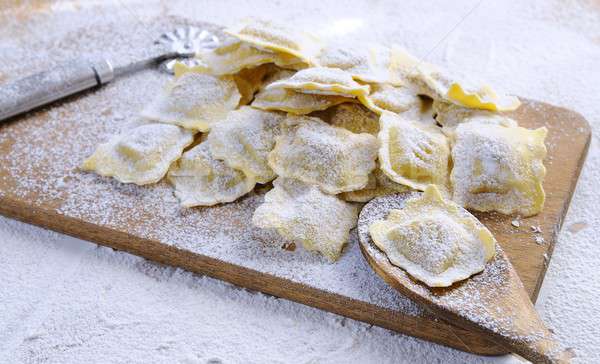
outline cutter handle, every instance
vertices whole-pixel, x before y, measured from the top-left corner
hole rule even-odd
[[[14,81],[5,85],[0,85],[0,122],[11,117],[34,109],[82,91],[111,81],[114,77],[113,67],[106,59],[91,63],[79,60],[68,62],[51,69]]]

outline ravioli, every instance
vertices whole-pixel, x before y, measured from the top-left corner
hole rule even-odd
[[[184,148],[193,142],[193,133],[174,125],[162,124],[145,124],[112,137],[108,142],[99,145],[94,153],[82,163],[82,169],[95,172],[103,176],[113,177],[123,183],[133,183],[139,185],[155,183],[162,179],[171,164],[181,156]]]
[[[265,20],[254,19],[240,22],[233,27],[224,32],[235,37],[245,42],[258,49],[284,54],[296,57],[309,65],[314,64],[314,58],[320,49],[320,42],[316,37],[308,33],[304,32]]]
[[[380,130],[378,137],[380,142],[379,159],[383,172],[393,181],[418,190],[424,190],[427,185],[433,184],[447,193],[450,157],[450,148],[447,138],[438,127],[405,118],[389,112],[384,112],[380,118]]]
[[[377,135],[379,128],[379,116],[360,104],[354,103],[344,103],[334,108],[332,112],[330,123],[335,126],[344,128],[354,133],[366,133],[374,135]]]
[[[251,106],[263,110],[277,110],[299,115],[304,115],[316,111],[325,110],[331,107],[348,101],[346,97],[327,95],[322,95],[306,94],[283,88],[261,90],[257,95]]]
[[[285,120],[285,115],[281,113],[258,110],[245,106],[237,110],[231,111],[223,121],[215,125],[208,136],[208,140],[212,154],[217,159],[223,160],[229,167],[243,171],[247,175],[252,177],[259,183],[266,183],[275,178],[275,172],[268,166],[267,159],[268,153],[274,148],[275,138],[280,132],[280,124]]]
[[[254,187],[256,182],[251,176],[247,176],[241,171],[229,167],[225,163],[214,158],[211,153],[208,142],[205,141],[185,152],[179,161],[172,166],[168,173],[168,179],[175,189],[175,194],[180,201],[181,205],[185,207],[204,206],[210,206],[222,203],[231,202],[251,191]]]
[[[371,86],[371,92],[368,97],[371,102],[366,106],[374,105],[375,107],[373,111],[379,114],[384,110],[396,113],[401,113],[411,109],[420,108],[421,102],[416,93],[406,87],[393,86],[388,84],[375,84]]]
[[[495,239],[489,230],[467,211],[452,201],[444,200],[436,186],[429,185],[421,195],[408,199],[404,208],[391,210],[385,220],[376,221],[369,226],[369,232],[374,243],[385,253],[392,264],[403,269],[414,278],[431,287],[449,287],[454,283],[468,278],[472,275],[483,271],[487,262],[495,256]]]
[[[396,50],[391,48],[373,44],[370,45],[358,43],[359,44],[344,42],[334,42],[327,45],[321,52],[318,58],[318,62],[321,67],[336,68],[346,71],[356,80],[367,83],[382,83],[398,85],[402,84],[401,78],[398,75],[396,56]]]
[[[394,45],[391,49],[390,69],[393,75],[393,78],[399,81],[389,83],[395,86],[403,86],[408,87],[412,85],[410,79],[417,69],[423,62],[402,48]]]
[[[370,89],[368,85],[362,85],[355,81],[349,73],[337,68],[315,67],[301,70],[296,73],[289,78],[273,82],[264,89],[269,90],[279,88],[289,89],[304,93],[324,95],[334,95],[362,99],[368,96]]]
[[[407,186],[394,182],[386,176],[380,168],[376,168],[369,176],[368,184],[362,189],[354,191],[346,192],[339,194],[339,197],[346,201],[355,202],[360,202],[362,203],[367,202],[376,197],[402,192],[405,192],[409,190]]]
[[[324,110],[349,100],[345,97],[328,95],[324,95],[306,94],[283,88],[275,88],[267,90],[263,89],[257,95],[251,106],[263,110],[277,110],[299,115],[304,115],[316,111]],[[295,72],[287,70],[281,70],[271,75],[265,82],[265,87],[276,81],[291,77]]]
[[[464,121],[476,116],[493,117],[494,113],[489,111],[472,109],[461,106],[441,100],[434,100],[432,104],[433,112],[435,116],[435,120],[443,127],[444,131],[449,131],[454,130],[454,128]]]
[[[495,111],[510,111],[515,110],[520,106],[520,102],[517,97],[506,95],[499,95],[490,87],[486,85],[482,86],[472,86],[454,79],[443,73],[440,69],[428,64],[420,64],[410,78],[415,82],[420,92],[436,100],[444,100],[468,108]]]
[[[203,73],[203,68],[187,68],[179,66],[175,68],[175,80],[169,83],[164,91],[142,112],[142,116],[148,119],[160,122],[178,125],[188,129],[203,131],[208,131],[212,125],[220,120],[230,111],[237,107],[241,97],[234,80],[231,76],[216,77]]]
[[[297,72],[292,70],[286,69],[282,69],[277,67],[273,67],[265,79],[260,89],[262,91],[268,86],[273,83],[277,81],[289,78]]]
[[[448,101],[446,95],[452,81],[437,67],[431,64],[423,62],[419,62],[406,74],[412,84],[416,89],[419,94],[428,96],[434,100],[443,100]]]
[[[237,39],[229,40],[227,43],[218,48],[211,50],[203,50],[196,56],[203,61],[207,73],[218,76],[235,74],[247,68],[253,68],[265,64],[274,63],[282,67],[296,68],[302,64],[302,68],[307,66],[301,60],[293,56],[287,54],[270,52],[255,48],[248,44]]]
[[[255,226],[268,229],[274,229],[285,238],[301,242],[306,250],[319,252],[331,261],[337,260],[349,238],[349,231],[356,226],[358,211],[357,207],[338,198],[324,193],[316,186],[305,184],[297,180],[279,177],[273,183],[274,188],[265,195],[264,203],[255,210],[252,221]]]
[[[496,211],[506,214],[519,214],[523,216],[530,216],[539,213],[544,205],[545,195],[542,184],[546,172],[543,162],[547,152],[544,142],[548,130],[544,127],[532,130],[516,126],[516,123],[492,121],[487,118],[472,118],[458,125],[453,134],[452,156],[454,165],[451,175],[451,181],[453,188],[453,200],[465,207],[479,211]]]
[[[376,166],[377,150],[378,146],[376,137],[365,133],[356,134],[342,128],[332,126],[315,117],[297,116],[288,116],[284,125],[283,134],[277,138],[275,147],[268,157],[269,166],[281,177],[294,178],[309,184],[317,185],[326,193],[334,194],[361,189],[367,185],[369,174]]]
[[[469,88],[462,84],[457,82],[453,82],[447,92],[448,99],[453,102],[466,107],[494,111],[509,111],[516,110],[521,104],[517,97],[506,95],[498,95],[491,87],[486,85],[475,88]]]

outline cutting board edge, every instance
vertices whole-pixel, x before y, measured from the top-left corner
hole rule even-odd
[[[4,196],[0,196],[0,214],[30,224],[121,251],[130,253],[158,263],[177,267],[246,288],[320,309],[370,324],[460,350],[480,355],[492,356],[508,354],[507,350],[482,337],[479,333],[465,330],[433,317],[413,316],[377,306],[370,303],[346,297],[300,283],[181,249],[149,239],[140,238],[130,234],[95,225],[86,221],[66,216],[51,210],[29,206]],[[143,250],[139,245],[145,245]]]
[[[555,247],[567,213],[571,204],[572,198],[588,154],[592,136],[592,130],[591,126],[585,117],[577,111],[564,107],[550,104],[532,99],[524,99],[531,102],[541,103],[564,111],[575,115],[580,123],[580,127],[584,129],[585,139],[585,143],[576,165],[576,172],[572,177],[568,192],[561,209],[556,227],[553,233],[553,238],[547,252],[548,258],[547,264],[543,266],[538,277],[534,290],[531,295],[532,301],[534,304],[536,302],[548,268],[549,264],[554,252]]]
[[[243,287],[259,291],[378,326],[461,350],[482,355],[502,355],[508,352],[494,343],[481,337],[479,333],[464,330],[432,315],[416,316],[404,315],[400,312],[380,307],[376,305],[305,285],[300,283],[206,256],[197,254],[155,241],[134,236],[128,233],[97,225],[61,214],[53,208],[45,209],[27,204],[0,193],[0,214],[25,222],[89,241],[118,250],[122,250],[160,263],[179,267],[197,273],[202,274]],[[530,100],[574,115],[585,141],[582,146],[567,190],[568,194],[561,204],[554,231],[554,236],[547,251],[549,259],[552,254],[556,240],[569,206],[588,152],[591,139],[591,127],[582,115],[570,109]],[[547,263],[541,269],[531,296],[535,302],[547,269]],[[174,261],[168,256],[179,255]]]

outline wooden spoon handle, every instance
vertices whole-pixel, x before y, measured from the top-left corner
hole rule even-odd
[[[573,351],[570,349],[563,349],[557,341],[546,337],[527,343],[522,342],[524,341],[514,342],[505,339],[501,340],[501,344],[511,351],[534,363],[561,364],[570,363],[572,358],[575,356]]]

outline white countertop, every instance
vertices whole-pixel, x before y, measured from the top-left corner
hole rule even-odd
[[[281,299],[246,290],[174,268],[161,266],[130,255],[0,217],[0,362],[99,362],[270,363],[404,362],[419,363],[510,362],[518,360],[511,356],[485,359]],[[52,29],[85,24],[85,18],[115,19],[117,10],[122,19],[132,21],[164,13],[228,24],[249,15],[280,19],[286,22],[311,27],[333,25],[341,19],[358,27],[356,37],[378,40],[391,38],[420,56],[453,70],[477,76],[509,92],[571,108],[585,115],[595,134],[600,126],[600,3],[594,0],[548,1],[439,1],[423,4],[419,1],[302,1],[302,6],[283,1],[125,1],[73,1],[30,1],[26,9],[37,8],[37,12],[0,10],[0,81],[16,77],[9,72],[17,67],[2,62],[2,53],[18,45],[26,56],[21,61],[38,67],[46,62],[41,56],[25,52],[31,41],[52,46]],[[578,363],[600,362],[600,244],[596,243],[600,230],[600,194],[597,189],[600,178],[600,154],[595,136],[536,306],[547,323],[567,346],[575,348]],[[25,20],[30,27],[14,29]]]

